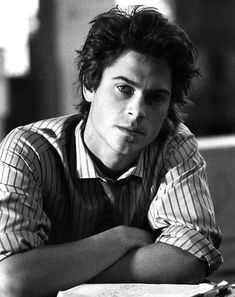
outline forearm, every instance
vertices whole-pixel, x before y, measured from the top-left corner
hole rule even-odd
[[[161,243],[156,243],[137,249],[131,251],[117,262],[90,281],[94,283],[117,282],[132,282],[155,283],[197,283],[203,281],[206,275],[207,264],[194,256],[176,247]]]
[[[54,246],[38,248],[8,257],[0,263],[0,292],[4,292],[4,296],[48,296],[55,293],[59,290],[63,290],[87,281],[91,278],[100,273],[123,256],[135,246],[138,246],[138,240],[123,232],[124,228],[120,226],[99,234],[76,242]],[[144,239],[141,237],[140,242]]]

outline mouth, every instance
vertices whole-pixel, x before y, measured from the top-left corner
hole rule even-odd
[[[126,134],[134,136],[143,136],[144,134],[144,132],[140,129],[127,126],[117,126],[117,128]]]

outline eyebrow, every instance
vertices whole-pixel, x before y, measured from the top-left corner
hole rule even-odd
[[[113,78],[114,79],[120,79],[124,81],[137,87],[141,86],[140,85],[140,84],[132,80],[131,80],[128,78],[124,76],[118,76]]]
[[[129,79],[130,78],[128,78],[124,76],[117,76],[112,79],[116,80],[114,79],[119,79],[124,81],[136,87],[140,87],[140,84],[139,83]],[[166,89],[159,89],[161,88],[157,89],[159,88],[151,90],[151,91],[158,93],[164,93],[168,95],[170,95],[170,91],[169,91]]]

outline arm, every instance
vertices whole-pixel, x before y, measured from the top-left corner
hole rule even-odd
[[[132,251],[105,271],[92,280],[92,282],[113,282],[122,281],[164,283],[196,283],[202,281],[210,273],[217,268],[221,261],[221,254],[216,250],[221,240],[221,233],[216,224],[214,217],[213,206],[207,186],[205,170],[205,163],[198,152],[197,145],[192,135],[188,137],[180,136],[172,142],[170,150],[165,151],[169,154],[165,159],[165,172],[163,176],[161,184],[150,206],[148,214],[149,221],[153,229],[157,229],[162,228],[162,233],[158,238],[155,244]]]
[[[148,217],[150,223],[153,229],[162,228],[162,234],[158,237],[157,242],[179,249],[188,255],[187,259],[197,260],[196,263],[203,263],[206,268],[206,277],[219,267],[222,261],[221,255],[217,249],[221,241],[221,232],[216,224],[213,203],[209,191],[206,175],[206,163],[198,151],[197,142],[193,135],[186,131],[181,131],[173,140],[166,151],[165,163],[160,186],[149,208]],[[198,269],[193,264],[192,269]],[[182,261],[182,265],[186,264]]]
[[[46,165],[42,163],[43,157],[39,158],[37,152],[39,147],[46,144],[37,134],[27,131],[12,131],[0,147],[0,254],[0,296],[46,296],[55,295],[58,290],[63,290],[87,281],[114,263],[132,249],[140,247],[153,242],[152,235],[146,231],[135,228],[120,226],[85,239],[69,243],[51,246],[44,246],[44,242],[48,241],[51,231],[51,222],[43,208],[43,174],[42,170]],[[45,178],[50,186],[55,183],[48,181],[46,173]],[[56,169],[52,167],[51,172]]]
[[[60,290],[64,290],[76,285],[86,282],[104,270],[126,254],[129,250],[150,244],[153,240],[151,234],[143,230],[129,227],[119,226],[101,233],[79,241],[71,243],[52,246],[47,246],[34,249],[11,256],[0,262],[0,292],[6,297],[19,296],[49,296],[56,293]]]
[[[156,283],[199,283],[205,279],[207,268],[207,264],[189,253],[185,252],[178,248],[170,245],[158,242],[135,250],[130,252],[113,265],[91,280],[91,282],[96,283],[119,282],[133,282]]]

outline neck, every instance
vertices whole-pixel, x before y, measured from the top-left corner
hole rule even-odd
[[[107,177],[114,179],[118,178],[120,176],[130,168],[134,166],[136,161],[136,158],[133,160],[126,159],[125,156],[118,156],[115,154],[108,155],[107,153],[104,158],[100,158],[96,156],[86,144],[86,146],[93,161],[102,173],[103,174]]]
[[[100,146],[96,143],[94,146],[91,139],[91,142],[85,133],[84,132],[83,138],[84,144],[86,147],[92,159],[101,172],[106,176],[112,178],[117,178],[125,172],[130,168],[135,165],[135,163],[138,157],[138,155],[133,156],[121,154],[117,153],[106,147]]]
[[[120,161],[115,162],[114,159],[111,163],[111,165],[109,161],[107,165],[104,163],[98,158],[88,149],[89,152],[92,159],[96,165],[102,173],[105,176],[112,179],[116,179],[129,169],[130,167],[134,166],[134,163],[127,166],[125,163],[125,166],[121,166],[121,165]]]

